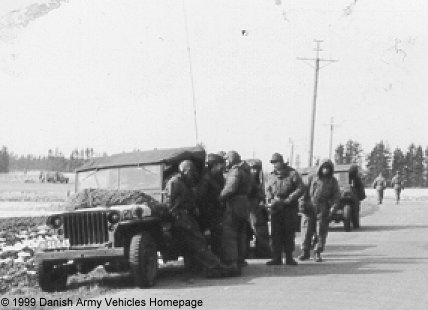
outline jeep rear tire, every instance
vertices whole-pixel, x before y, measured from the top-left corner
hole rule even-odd
[[[156,280],[157,274],[158,263],[157,258],[157,249],[156,244],[154,240],[150,234],[146,232],[141,232],[141,233],[134,235],[131,240],[129,254],[129,259],[131,270],[132,275],[134,278],[135,284],[139,287],[150,287],[154,285]]]
[[[351,225],[352,209],[350,205],[345,205],[343,210],[343,214],[344,230],[347,232],[351,231]]]
[[[352,217],[352,221],[353,229],[359,229],[360,227],[360,213],[358,212],[353,212]]]
[[[55,265],[54,263],[46,262],[38,262],[38,272],[39,280],[38,280],[40,288],[44,291],[48,292],[61,291],[65,290],[67,282],[67,274],[65,269]]]

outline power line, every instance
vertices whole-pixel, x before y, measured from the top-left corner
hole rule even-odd
[[[326,62],[328,63],[337,62],[337,60],[326,59],[322,59],[319,57],[321,50],[320,46],[323,41],[321,40],[313,40],[316,44],[316,48],[314,50],[316,53],[316,58],[307,58],[299,57],[296,59],[303,61],[308,64],[307,60],[308,61],[315,61],[315,66],[310,66],[314,68],[314,85],[313,98],[311,118],[310,142],[309,151],[309,166],[311,167],[313,164],[313,157],[314,135],[315,124],[316,112],[316,106],[317,94],[319,75],[320,66],[320,62]]]

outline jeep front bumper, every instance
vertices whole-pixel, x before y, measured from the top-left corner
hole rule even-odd
[[[88,249],[81,249],[75,250],[71,249],[61,250],[54,250],[39,252],[35,254],[35,261],[64,260],[102,260],[107,261],[122,258],[126,255],[123,247],[118,248],[110,248]]]

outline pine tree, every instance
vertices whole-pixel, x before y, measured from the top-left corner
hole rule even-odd
[[[404,172],[405,167],[406,163],[404,154],[401,149],[397,147],[394,151],[393,153],[392,162],[392,175],[396,175],[394,174],[398,171],[402,173]]]
[[[391,157],[391,154],[388,147],[382,141],[375,145],[375,146],[371,152],[367,157],[367,176],[366,180],[370,185],[378,174],[382,173],[384,177],[388,179],[390,175],[390,169],[389,165]]]
[[[345,149],[344,163],[347,164],[357,163],[360,164],[362,163],[362,157],[361,159],[362,149],[360,143],[356,141],[350,140],[348,140],[346,144]]]

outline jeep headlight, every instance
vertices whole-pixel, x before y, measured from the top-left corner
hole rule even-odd
[[[114,224],[118,223],[120,220],[120,213],[117,211],[113,211],[109,213],[107,219],[109,223]]]
[[[49,217],[47,222],[48,226],[50,226],[55,229],[59,229],[62,225],[63,224],[62,219],[60,216],[56,215],[56,216]]]

